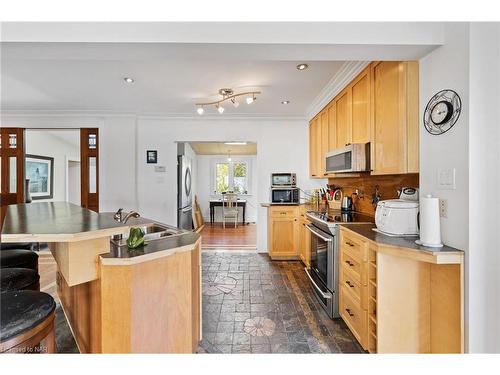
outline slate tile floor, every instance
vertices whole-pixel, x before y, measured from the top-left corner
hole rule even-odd
[[[362,353],[363,351],[343,321],[330,319],[316,301],[301,262],[272,262],[266,254],[230,251],[226,252],[210,251],[202,253],[202,305],[203,339],[199,347],[199,353]],[[57,305],[56,314],[56,344],[59,353],[78,353],[78,349],[61,308]]]
[[[331,320],[316,301],[301,262],[272,262],[266,254],[240,252],[202,252],[202,305],[203,339],[199,348],[199,353],[361,353],[364,352],[342,320]]]

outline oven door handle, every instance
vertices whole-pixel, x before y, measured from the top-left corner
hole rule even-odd
[[[309,231],[318,237],[327,242],[329,242],[333,241],[333,236],[332,238],[326,237],[317,231],[318,230],[312,229],[314,228],[312,225],[308,224],[307,223],[306,227]]]
[[[330,299],[332,298],[331,294],[327,294],[323,292],[319,286],[315,283],[307,268],[304,268],[305,271],[312,284],[321,296],[325,299]]]

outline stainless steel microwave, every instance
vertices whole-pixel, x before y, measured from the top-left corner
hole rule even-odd
[[[353,143],[355,144],[350,144],[342,148],[331,151],[326,154],[326,173],[364,172],[366,171],[370,171],[370,143]]]
[[[301,202],[299,200],[300,196],[299,188],[295,187],[272,187],[271,190],[271,195],[270,199],[272,204],[297,205]]]
[[[271,176],[271,186],[273,187],[277,187],[286,186],[295,187],[296,185],[296,174],[294,173],[272,173]]]

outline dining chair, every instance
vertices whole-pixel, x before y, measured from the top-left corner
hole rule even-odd
[[[225,230],[226,218],[230,219],[234,219],[235,229],[237,226],[238,215],[237,202],[237,194],[233,193],[225,193],[222,200],[223,204],[222,217],[223,215],[223,227]]]

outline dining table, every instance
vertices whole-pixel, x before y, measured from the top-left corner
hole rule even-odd
[[[222,199],[211,199],[209,203],[210,215],[210,223],[213,224],[215,220],[215,207],[222,207],[223,203]],[[237,208],[238,207],[242,207],[242,222],[244,226],[246,223],[245,214],[246,216],[246,205],[247,201],[244,199],[238,199],[236,203]]]

